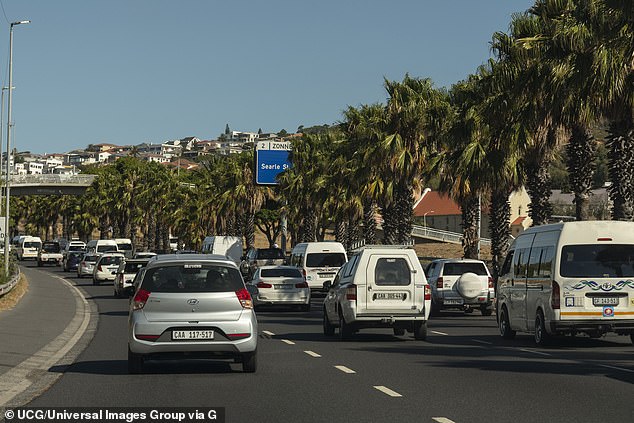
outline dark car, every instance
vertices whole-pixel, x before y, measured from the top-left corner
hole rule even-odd
[[[260,266],[269,265],[283,265],[285,261],[285,256],[283,250],[279,248],[272,247],[272,248],[250,248],[240,264],[240,271],[247,280],[251,280],[255,272]]]
[[[76,271],[84,255],[84,253],[80,251],[69,251],[63,260],[63,270],[66,272],[72,271]]]

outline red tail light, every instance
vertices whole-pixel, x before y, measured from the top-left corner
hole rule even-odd
[[[295,284],[295,287],[298,288],[308,288],[309,286],[307,282],[305,280],[304,282]]]
[[[560,309],[560,289],[559,284],[555,281],[553,281],[552,284],[551,301],[551,305],[552,309]]]
[[[245,288],[239,289],[241,290],[236,291],[237,298],[238,298],[243,308],[248,309],[252,309],[253,307],[253,302],[251,297],[247,289]]]
[[[266,283],[261,281],[256,284],[256,286],[259,288],[271,288],[272,286],[272,284]]]
[[[443,277],[438,277],[437,280],[436,284],[437,288],[443,288]]]
[[[306,272],[306,271],[303,267],[302,270],[302,274],[304,278],[305,280],[307,275]]]
[[[136,310],[143,309],[151,293],[149,291],[142,289],[140,289],[136,294],[133,300],[133,310]]]
[[[135,336],[137,339],[149,341],[155,341],[161,336],[159,335],[147,335],[135,334]]]
[[[424,288],[424,300],[431,300],[431,288],[429,284],[426,284]]]
[[[249,333],[235,333],[231,334],[227,334],[227,337],[232,340],[235,340],[247,338],[252,334]]]
[[[98,267],[98,271],[100,272],[104,271],[102,269],[102,267],[100,264]]]
[[[493,290],[494,286],[493,278],[489,276],[488,279],[488,288]]]
[[[346,291],[346,299],[348,300],[352,300],[356,301],[357,299],[357,286],[353,284],[348,287]]]

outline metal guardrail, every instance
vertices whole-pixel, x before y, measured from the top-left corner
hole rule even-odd
[[[10,179],[12,186],[29,185],[65,185],[86,186],[90,186],[96,177],[97,175],[82,174],[78,175],[58,174],[37,174],[17,175],[13,174]]]
[[[415,236],[427,238],[450,243],[461,244],[463,236],[461,233],[446,231],[433,228],[413,225],[412,228],[412,235]],[[480,238],[481,245],[491,245],[491,240],[486,238]]]
[[[6,294],[12,290],[17,284],[19,281],[21,272],[20,274],[19,267],[18,270],[16,274],[12,277],[10,281],[2,285],[0,285],[0,297],[4,296]]]

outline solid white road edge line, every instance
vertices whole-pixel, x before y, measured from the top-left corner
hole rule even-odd
[[[292,341],[286,339],[282,339],[281,341],[289,345],[294,345],[296,344]]]
[[[449,336],[449,334],[443,332],[433,331],[433,330],[429,332],[440,335]]]
[[[519,350],[524,352],[531,353],[544,356],[552,356],[552,354],[546,353],[543,352],[526,349],[524,349],[520,348]]]
[[[319,357],[320,357],[322,356],[312,351],[303,351],[310,356],[318,358]]]
[[[610,369],[634,373],[634,370],[613,366],[608,365],[598,364],[599,366]]]
[[[384,386],[374,386],[374,388],[392,397],[402,397],[402,395]]]
[[[356,373],[355,371],[351,369],[341,365],[336,365],[334,367],[343,372],[348,374],[352,374]]]
[[[75,315],[64,331],[52,341],[32,356],[0,376],[0,406],[4,406],[11,400],[26,390],[32,383],[29,379],[29,374],[35,370],[47,371],[65,356],[83,336],[88,326],[90,319],[90,306],[79,289],[63,278],[55,276],[72,289],[77,307]],[[59,373],[57,377],[61,377],[63,373]]]
[[[445,417],[432,417],[432,421],[433,420],[439,423],[455,423],[454,421]]]

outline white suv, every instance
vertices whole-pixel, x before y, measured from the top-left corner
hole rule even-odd
[[[492,304],[494,297],[494,288],[492,278],[486,265],[483,261],[474,259],[439,259],[431,262],[426,269],[426,275],[432,290],[432,313],[437,314],[440,309],[462,309],[469,313],[475,308],[479,308],[483,316],[490,316],[492,312]]]
[[[415,339],[424,340],[427,334],[426,322],[430,313],[431,301],[431,292],[420,263],[414,250],[403,246],[379,245],[381,246],[367,246],[354,255],[339,271],[332,284],[327,283],[328,293],[323,304],[323,331],[326,336],[334,335],[335,328],[339,328],[340,339],[347,340],[357,331],[363,328],[392,328],[396,336],[404,335],[406,330],[414,334]]]

